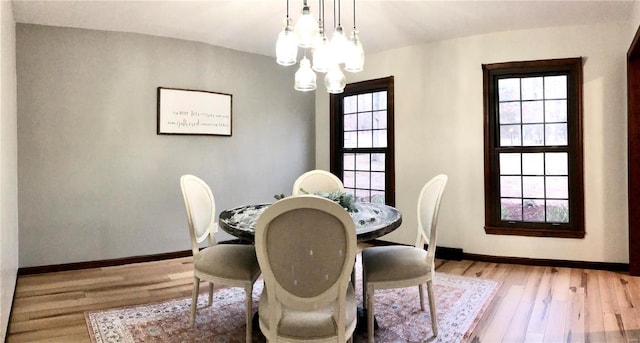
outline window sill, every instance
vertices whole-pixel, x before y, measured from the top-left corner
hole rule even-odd
[[[581,231],[562,229],[541,229],[519,228],[513,228],[497,227],[485,226],[485,234],[502,235],[512,235],[523,236],[544,237],[567,238],[576,238],[580,239],[585,237],[585,232]]]

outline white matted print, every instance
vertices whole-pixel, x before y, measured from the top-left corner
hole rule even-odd
[[[216,135],[231,136],[232,130],[232,95],[228,94],[204,91],[158,87],[158,115],[157,134],[166,134],[205,135]]]

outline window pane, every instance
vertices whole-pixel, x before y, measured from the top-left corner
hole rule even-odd
[[[343,184],[345,187],[345,188],[349,187],[350,188],[354,188],[355,186],[355,173],[352,171],[344,171],[343,174]]]
[[[550,101],[545,101],[545,122],[567,122],[567,104],[566,100],[552,100]]]
[[[345,115],[344,118],[344,130],[347,131],[353,131],[357,130],[357,125],[356,114],[352,114],[350,115]]]
[[[522,197],[521,188],[521,176],[500,176],[500,193],[502,197]]]
[[[385,154],[381,153],[373,153],[375,154],[371,154],[371,170],[374,171],[385,171]]]
[[[546,177],[546,194],[547,198],[553,198],[568,199],[568,177],[564,176],[559,177]]]
[[[501,201],[501,220],[508,221],[512,220],[513,221],[522,221],[522,203],[521,199],[506,199],[502,198]]]
[[[382,172],[372,172],[371,175],[371,189],[380,190],[385,190],[385,174]]]
[[[361,171],[360,172],[356,172],[356,187],[359,188],[370,188],[370,173]]]
[[[543,124],[530,124],[528,125],[523,125],[523,146],[543,146]]]
[[[355,155],[351,153],[346,153],[345,155],[344,153],[343,164],[343,169],[346,170],[354,170],[355,168]]]
[[[356,154],[356,170],[360,170],[369,171],[370,169],[370,154],[364,153],[358,153],[360,154]]]
[[[384,204],[385,202],[385,192],[381,191],[371,191],[371,198],[370,202],[375,203]]]
[[[526,176],[522,178],[523,182],[523,197],[528,198],[544,198],[545,196],[544,189],[545,191],[544,184],[544,176]]]
[[[500,125],[500,146],[521,146],[521,134],[519,125]]]
[[[373,112],[373,128],[376,129],[386,129],[387,127],[387,112],[385,111],[375,111],[377,112]]]
[[[521,79],[522,93],[522,100],[535,100],[543,98],[543,77],[530,77]]]
[[[350,97],[345,97],[343,100],[343,107],[344,105],[343,113],[355,113],[357,110],[356,104],[357,98],[356,96],[348,96]]]
[[[525,199],[523,202],[523,221],[532,222],[545,222],[545,208],[544,203],[545,203],[543,199]]]
[[[545,134],[546,144],[544,144],[548,146],[559,145],[567,145],[567,124],[545,124]]]
[[[366,131],[358,131],[358,146],[359,148],[363,148],[372,147],[372,131],[368,130]]]
[[[521,168],[520,153],[500,153],[500,175],[511,174],[521,174]]]
[[[498,79],[498,87],[499,101],[507,101],[520,100],[520,83],[518,78],[514,78],[510,79]]]
[[[356,201],[363,202],[370,202],[371,193],[370,190],[366,189],[356,189],[355,192]]]
[[[561,75],[559,76],[551,76],[545,77],[545,99],[562,99],[567,98],[567,75]]]
[[[379,92],[373,93],[373,110],[386,110],[387,108],[387,93],[386,91],[383,91]]]
[[[373,133],[373,147],[387,147],[387,130],[374,130]]]
[[[357,133],[355,132],[345,132],[344,135],[344,147],[347,148],[355,148],[357,143]]]
[[[372,94],[370,93],[365,93],[367,94],[362,94],[358,95],[358,111],[360,112],[367,111],[371,111],[372,109]]]
[[[548,200],[546,209],[547,215],[547,222],[565,223],[569,223],[569,205],[567,200]]]
[[[546,153],[545,156],[546,161],[545,163],[546,175],[568,175],[568,153]]]
[[[523,156],[523,175],[543,175],[544,173],[543,153],[524,153]]]
[[[544,119],[544,112],[543,101],[528,101],[522,103],[522,123],[542,123]]]
[[[499,107],[500,111],[499,118],[500,124],[507,124],[520,123],[520,102],[506,102],[504,103],[500,103]]]
[[[372,113],[370,112],[361,112],[359,113],[358,114],[358,130],[371,130],[372,128]]]

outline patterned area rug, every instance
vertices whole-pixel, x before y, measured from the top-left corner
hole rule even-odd
[[[244,342],[245,331],[244,312],[244,291],[239,288],[225,288],[214,292],[214,306],[208,306],[206,293],[200,295],[194,329],[189,326],[190,297],[153,304],[128,307],[85,313],[87,325],[93,343],[151,342]],[[380,342],[464,342],[469,336],[498,289],[500,284],[496,281],[464,277],[436,272],[434,283],[439,330],[439,335],[433,338],[427,296],[425,289],[425,311],[420,311],[418,287],[375,291],[375,314],[379,327],[375,333],[375,341]],[[253,300],[253,310],[257,311],[259,297],[264,284],[260,280],[254,285]],[[366,342],[366,330],[362,332],[356,331],[354,342]],[[360,279],[361,273],[357,270],[358,279],[356,292],[360,305],[362,292]],[[254,328],[253,342],[265,342],[264,336]]]

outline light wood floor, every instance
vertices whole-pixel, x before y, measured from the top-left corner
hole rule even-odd
[[[471,342],[640,342],[640,278],[612,272],[577,269],[527,266],[467,261],[451,261],[437,260],[437,271],[447,273],[497,280],[502,282],[501,288],[472,334]],[[173,260],[19,277],[7,342],[90,342],[83,313],[87,311],[155,302],[190,295],[192,284],[192,258],[182,258]]]

